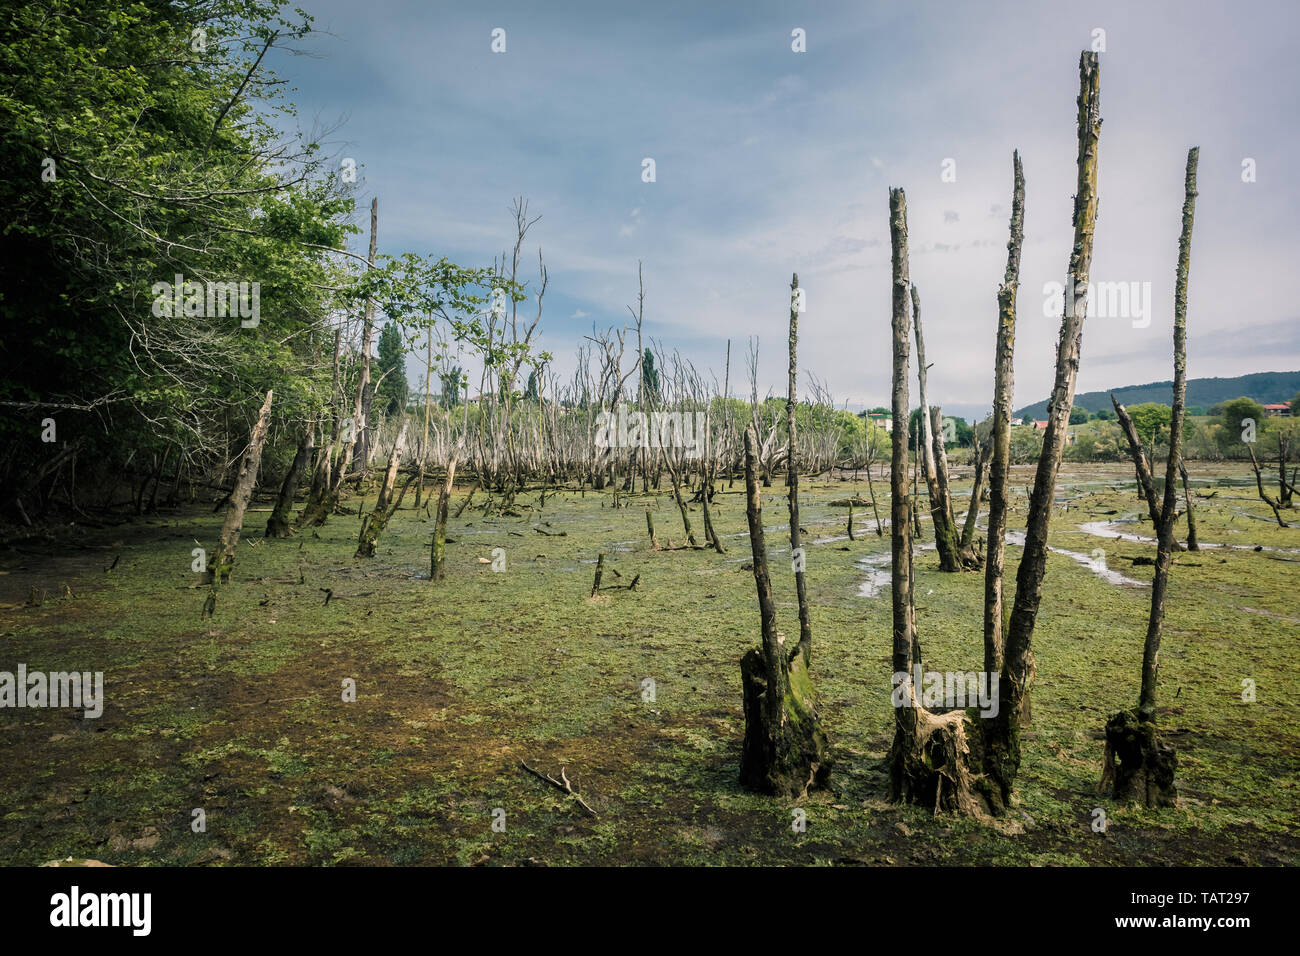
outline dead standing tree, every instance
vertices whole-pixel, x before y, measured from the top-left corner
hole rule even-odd
[[[1016,306],[1023,235],[1024,183],[1022,164],[1017,150],[1013,155],[1013,196],[1007,264],[1003,283],[998,292],[999,320],[995,353],[995,379],[990,439],[988,540],[986,558],[984,622],[985,668],[989,674],[1000,674],[1003,667],[1004,611],[1003,584],[1010,456],[1010,424],[1014,387],[1013,362],[1015,338]],[[978,502],[972,501],[972,510]]]
[[[267,524],[266,538],[287,538],[293,535],[290,519],[294,498],[301,475],[314,450],[316,425],[313,418],[309,418],[306,423],[303,436],[298,446],[290,467],[283,480],[277,500]]]
[[[805,576],[805,557],[801,542],[798,493],[799,489],[798,459],[796,453],[797,437],[795,416],[796,406],[798,315],[801,298],[797,273],[792,276],[789,321],[788,394],[786,405],[786,419],[788,438],[787,471],[787,490],[790,520],[789,531],[796,585],[800,631],[799,647],[805,666],[810,665],[811,647],[811,627]]]
[[[973,440],[973,482],[970,501],[964,521],[961,537],[961,548],[972,549],[977,547],[975,537],[981,496],[984,490],[983,484],[988,463],[988,454],[984,444],[976,434]]]
[[[1020,761],[1019,731],[1022,720],[1027,720],[1030,688],[1035,671],[1032,638],[1042,597],[1042,583],[1046,570],[1047,542],[1055,486],[1066,439],[1076,385],[1087,300],[1097,209],[1098,150],[1101,125],[1099,102],[1099,56],[1086,50],[1080,57],[1080,93],[1077,101],[1078,147],[1076,192],[1073,213],[1074,237],[1067,275],[1067,288],[1074,289],[1074,296],[1067,295],[1057,349],[1055,379],[1048,410],[1048,419],[1029,506],[1023,554],[1018,570],[1016,593],[1006,635],[1004,667],[1000,684],[1001,711],[993,723],[992,772],[1004,801],[1009,800]]]
[[[891,534],[892,663],[895,676],[895,736],[887,759],[891,777],[891,798],[898,801],[923,802],[938,809],[941,805],[974,815],[980,811],[963,757],[968,751],[966,743],[966,715],[963,710],[937,715],[922,708],[909,675],[918,660],[914,597],[912,587],[912,502],[908,482],[909,408],[908,385],[909,343],[908,306],[909,277],[907,241],[906,201],[903,189],[890,189],[890,220],[892,255],[892,403]],[[946,779],[950,785],[946,804],[943,800],[942,788]]]
[[[409,478],[397,500],[390,505],[389,498],[395,485],[398,470],[403,453],[408,429],[409,421],[404,420],[396,438],[384,478],[379,489],[375,507],[371,513],[363,518],[355,557],[373,557],[379,537],[389,521],[400,505],[402,498],[414,475]]]
[[[212,586],[202,615],[209,618],[214,612],[217,591],[220,585],[228,581],[232,570],[234,557],[241,533],[243,518],[255,487],[263,448],[269,424],[273,390],[268,390],[240,464],[237,478],[230,496],[215,552],[207,567],[207,583]]]
[[[761,622],[761,647],[747,652],[741,660],[745,733],[741,757],[740,776],[742,785],[754,791],[794,798],[827,781],[831,767],[828,744],[818,714],[811,680],[802,654],[797,649],[788,652],[776,628],[776,614],[769,575],[762,522],[757,439],[752,426],[745,431],[745,464],[748,524]]]
[[[459,448],[450,457],[444,482],[439,492],[431,550],[431,581],[440,581],[444,578],[446,530],[450,498],[453,488]]]
[[[1138,708],[1114,713],[1106,724],[1106,747],[1102,786],[1112,783],[1115,800],[1139,802],[1150,808],[1176,806],[1177,795],[1174,783],[1177,760],[1175,748],[1159,738],[1156,725],[1156,700],[1159,658],[1168,581],[1174,547],[1173,526],[1176,518],[1177,480],[1181,457],[1186,394],[1186,315],[1190,246],[1195,208],[1198,147],[1188,151],[1185,176],[1185,192],[1176,279],[1173,335],[1174,373],[1170,439],[1162,506],[1158,513],[1158,544],[1147,631],[1144,646],[1142,678]]]
[[[921,459],[917,467],[923,467],[930,503],[930,510],[940,562],[940,570],[946,572],[977,569],[982,562],[972,549],[963,549],[952,512],[942,429],[934,423],[935,410],[928,404],[927,387],[927,370],[919,298],[916,286],[912,284],[910,291],[912,318],[916,336],[917,373],[921,411]]]
[[[889,754],[892,799],[970,815],[1004,812],[1010,804],[1021,759],[1021,726],[1027,718],[1028,696],[1035,672],[1032,637],[1042,597],[1051,509],[1077,377],[1097,206],[1097,165],[1100,128],[1098,55],[1085,50],[1080,59],[1080,94],[1078,98],[1078,175],[1073,217],[1074,240],[1067,273],[1068,286],[1056,356],[1055,378],[1043,447],[1037,466],[1015,596],[1002,647],[997,630],[986,634],[986,668],[990,684],[997,677],[997,707],[986,714],[971,708],[937,713],[921,708],[909,670],[915,658],[915,608],[908,582],[911,570],[910,540],[899,525],[906,521],[906,484],[901,472],[906,460],[895,450],[893,549],[894,655],[896,719],[895,738]],[[906,209],[901,189],[891,191],[891,233],[894,249],[894,390],[895,444],[907,441],[907,429],[896,421],[907,412]],[[1009,383],[1015,288],[1008,280],[1000,292],[996,382],[1000,386]],[[992,498],[1005,501],[1007,443],[994,440]],[[1020,209],[1013,208],[1008,277],[1018,256]],[[1002,620],[994,603],[1000,596],[1000,576],[996,593],[987,579],[985,620]],[[1004,392],[998,387],[995,408],[1005,402]],[[992,576],[998,563],[990,563],[988,574]],[[1002,668],[993,667],[1000,656]]]
[[[1256,480],[1259,497],[1271,508],[1280,527],[1285,528],[1289,526],[1281,516],[1281,510],[1284,506],[1280,497],[1275,497],[1267,493],[1264,487],[1261,470],[1251,445],[1247,443],[1246,447],[1249,452]]]

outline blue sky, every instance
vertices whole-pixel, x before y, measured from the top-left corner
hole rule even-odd
[[[567,378],[582,334],[627,323],[640,258],[646,275],[646,333],[721,377],[727,338],[732,339],[734,394],[748,336],[760,338],[760,390],[783,391],[788,287],[793,270],[806,290],[799,359],[844,403],[887,404],[889,313],[888,187],[903,186],[909,197],[912,277],[922,297],[933,402],[958,415],[989,405],[998,284],[1004,268],[1013,148],[1021,149],[1028,187],[1016,371],[1016,404],[1041,400],[1050,389],[1060,302],[1044,310],[1044,284],[1063,280],[1070,247],[1078,55],[1102,28],[1100,201],[1093,279],[1151,284],[1154,306],[1148,328],[1126,319],[1091,318],[1085,332],[1079,391],[1171,378],[1172,291],[1186,149],[1201,145],[1200,185],[1190,282],[1188,374],[1202,376],[1300,368],[1300,309],[1287,284],[1300,258],[1300,194],[1296,179],[1300,86],[1295,3],[726,3],[444,3],[301,0],[322,33],[307,44],[314,56],[282,57],[273,67],[292,84],[303,128],[343,122],[329,148],[362,166],[358,208],[380,196],[380,251],[445,255],[465,265],[487,264],[512,241],[511,199],[522,194],[538,216],[523,260],[532,271],[540,244],[550,275],[540,340]],[[506,53],[491,52],[492,30],[506,30]],[[645,157],[656,160],[656,182],[641,182]],[[807,52],[791,51],[793,29],[805,30]],[[1242,183],[1242,161],[1255,159],[1256,182]],[[956,180],[942,181],[946,159],[955,160]]]

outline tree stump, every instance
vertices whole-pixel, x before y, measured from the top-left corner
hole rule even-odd
[[[766,667],[761,652],[755,648],[744,654],[741,663],[745,724],[746,730],[742,749],[740,776],[742,785],[757,792],[794,797],[826,784],[833,764],[817,710],[814,691],[802,654],[796,654],[787,667],[787,690],[779,710],[779,720],[770,719],[775,707],[770,706]]]
[[[1154,721],[1146,720],[1135,709],[1118,712],[1109,719],[1105,727],[1106,741],[1105,762],[1101,786],[1103,790],[1109,786],[1113,788],[1112,798],[1118,802],[1137,802],[1149,808],[1174,807],[1177,803],[1177,793],[1174,781],[1177,765],[1176,749],[1170,744],[1161,740]]]

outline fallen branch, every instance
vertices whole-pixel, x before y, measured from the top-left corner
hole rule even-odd
[[[594,818],[599,815],[575,792],[562,766],[561,773],[562,781],[533,769],[521,760],[520,765],[524,770],[546,783],[573,797],[584,810]]]

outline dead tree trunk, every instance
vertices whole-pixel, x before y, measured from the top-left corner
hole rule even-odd
[[[966,549],[974,549],[975,539],[981,494],[983,490],[983,483],[988,463],[988,456],[983,445],[977,437],[973,440],[974,462],[974,472],[970,503],[965,517],[961,538],[961,548]]]
[[[1067,294],[1059,338],[1053,391],[1048,406],[1048,422],[1030,501],[1025,544],[1019,568],[1014,604],[1007,625],[1002,628],[1000,561],[992,534],[1005,511],[1006,463],[1004,416],[1009,405],[1015,294],[1013,265],[1018,266],[1017,209],[1014,203],[1007,282],[1001,287],[995,396],[994,480],[986,590],[986,660],[994,664],[999,653],[998,628],[1004,631],[1001,673],[987,677],[999,690],[989,711],[968,709],[933,715],[917,706],[915,682],[906,671],[915,639],[914,606],[901,578],[911,569],[908,542],[895,530],[894,551],[896,731],[890,759],[893,798],[974,815],[1004,812],[1011,800],[1021,760],[1021,729],[1028,717],[1028,695],[1035,671],[1031,640],[1041,600],[1051,509],[1077,377],[1097,205],[1097,159],[1100,128],[1098,55],[1085,51],[1081,56],[1078,107],[1078,178],[1074,212],[1074,241],[1067,274]],[[895,415],[906,413],[906,322],[905,209],[900,191],[891,206],[894,241]],[[906,430],[896,427],[896,440],[906,440]]]
[[[652,515],[648,506],[646,509],[646,522],[652,550],[659,550],[659,544],[655,530]]]
[[[920,313],[919,296],[916,286],[912,285],[910,291],[913,325],[915,330],[921,426],[916,441],[922,446],[917,464],[917,468],[923,468],[930,504],[930,510],[941,572],[958,572],[968,565],[960,553],[960,541],[951,510],[946,478],[946,462],[942,467],[942,481],[938,453],[942,440],[941,428],[937,429],[933,422],[933,410],[928,403],[925,349]]]
[[[1067,274],[1067,290],[1074,290],[1066,299],[1058,345],[1054,384],[1048,408],[1048,419],[1029,506],[1023,552],[1018,571],[1015,598],[1007,628],[998,717],[991,722],[992,740],[986,767],[1001,792],[1003,802],[1009,801],[1020,764],[1020,727],[1028,717],[1029,693],[1035,671],[1032,638],[1042,597],[1042,582],[1046,571],[1047,541],[1056,481],[1065,443],[1079,365],[1097,209],[1098,144],[1101,126],[1099,107],[1099,56],[1087,50],[1080,57],[1080,94],[1078,98],[1078,139],[1077,182],[1073,217],[1074,239]]]
[[[680,477],[677,469],[671,461],[671,454],[665,454],[664,458],[669,474],[674,498],[679,509],[684,526],[684,530],[689,546],[697,549],[699,546],[694,536],[689,517],[687,505],[681,492]]]
[[[379,490],[375,508],[371,513],[363,518],[355,557],[373,557],[379,537],[400,504],[401,498],[389,506],[389,498],[396,480],[397,473],[404,447],[408,422],[404,422],[396,439],[385,476]],[[411,481],[409,477],[403,488],[403,496]]]
[[[745,733],[741,756],[740,779],[745,788],[768,794],[796,797],[826,783],[831,767],[828,744],[817,711],[813,686],[801,653],[787,651],[776,629],[776,614],[767,565],[765,539],[762,527],[757,438],[752,426],[745,431],[745,463],[748,524],[761,623],[762,647],[748,651],[741,660]]]
[[[281,486],[278,498],[267,524],[266,538],[287,538],[293,535],[290,519],[295,494],[302,472],[312,455],[315,439],[315,422],[308,420],[304,436],[299,444],[292,463]]]
[[[1170,443],[1160,520],[1157,527],[1158,543],[1148,626],[1144,647],[1141,689],[1138,708],[1113,714],[1106,726],[1107,741],[1103,781],[1113,782],[1115,800],[1142,802],[1148,808],[1176,806],[1177,796],[1174,781],[1177,763],[1175,748],[1160,739],[1155,725],[1159,658],[1168,581],[1173,551],[1178,471],[1181,461],[1186,391],[1186,309],[1191,237],[1194,217],[1199,148],[1191,148],[1188,153],[1176,285],[1173,335],[1174,373]]]
[[[365,304],[361,361],[361,375],[358,386],[357,412],[357,443],[356,460],[359,471],[364,472],[368,470],[372,453],[373,425],[371,418],[373,399],[373,388],[371,380],[371,346],[373,338],[375,306],[373,296],[367,296]],[[370,231],[367,269],[374,269],[377,246],[377,216],[378,196],[372,198],[370,214]]]
[[[954,557],[960,570],[979,570],[982,566],[983,560],[973,547],[963,545],[956,524],[951,500],[945,441],[943,433],[941,408],[934,405],[931,410],[932,454],[934,462],[941,509],[948,529],[947,533],[954,549]]]
[[[1142,445],[1134,424],[1125,407],[1111,394],[1111,399],[1122,429],[1128,442],[1130,454],[1134,462],[1139,490],[1147,502],[1149,514],[1154,529],[1158,529],[1161,519],[1150,461]]]
[[[453,487],[458,454],[454,451],[448,463],[446,476],[439,493],[431,549],[431,581],[441,581],[444,576],[446,530],[451,492]]]
[[[1247,449],[1250,455],[1257,484],[1258,493],[1261,499],[1270,506],[1280,527],[1287,528],[1287,524],[1283,519],[1280,513],[1281,504],[1278,498],[1273,497],[1265,491],[1260,468],[1251,446],[1247,443]]]
[[[919,671],[912,574],[912,530],[907,472],[907,452],[909,432],[908,366],[910,355],[908,312],[909,269],[908,264],[906,202],[903,189],[890,189],[890,218],[892,257],[892,383],[891,542],[892,652],[895,717],[895,733],[887,759],[890,772],[891,800],[978,813],[964,759],[966,751],[965,711],[958,710],[945,714],[933,714],[923,708],[917,697],[913,670]]]
[[[1179,469],[1184,495],[1188,527],[1187,551],[1199,551],[1192,497],[1190,493],[1188,474],[1185,464],[1180,458]]]
[[[985,670],[991,675],[1002,673],[1004,660],[1004,606],[1003,591],[1006,528],[1008,508],[1010,420],[1014,388],[1013,364],[1016,322],[1016,305],[1023,238],[1024,180],[1021,161],[1017,150],[1013,155],[1014,182],[1007,264],[1003,283],[998,291],[999,319],[995,355],[995,378],[990,443],[990,500],[986,562],[984,621]]]
[[[332,470],[341,452],[340,444],[341,428],[339,405],[341,398],[340,389],[341,329],[337,329],[335,336],[330,412],[331,430],[329,443],[318,450],[313,470],[312,482],[307,501],[299,515],[296,523],[299,527],[322,525],[333,508],[331,493],[334,484]]]
[[[883,532],[873,485],[871,470],[872,465],[868,461],[867,472],[867,477],[872,506],[876,524],[876,529],[878,537],[883,537]]]
[[[387,505],[389,496],[393,489],[401,458],[405,450],[405,444],[409,422],[403,421],[393,448],[383,482],[379,490],[375,509],[382,509]]]
[[[798,493],[799,479],[796,454],[797,436],[795,416],[796,408],[798,313],[799,296],[798,275],[792,277],[789,322],[788,393],[786,407],[786,417],[788,441],[787,468],[787,490],[790,520],[790,538],[795,574],[800,629],[799,650],[806,666],[811,664],[811,628],[804,568],[804,557],[801,540]]]
[[[912,436],[912,471],[911,475],[912,495],[910,501],[910,512],[913,525],[913,532],[916,542],[922,540],[922,527],[919,514],[919,487],[918,478],[921,465],[920,446],[920,434],[918,429],[918,433]]]
[[[228,580],[232,569],[234,556],[240,537],[243,518],[255,487],[263,447],[269,424],[273,390],[268,390],[257,421],[251,434],[249,444],[242,458],[234,488],[230,496],[216,551],[208,567],[208,582],[216,586]]]

